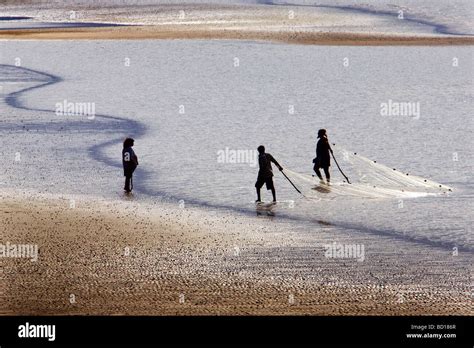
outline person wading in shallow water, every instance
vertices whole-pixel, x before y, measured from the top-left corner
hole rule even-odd
[[[330,163],[330,152],[333,152],[328,141],[327,134],[325,129],[320,129],[318,132],[318,136],[319,140],[316,147],[316,158],[313,159],[314,166],[313,168],[321,182],[324,183],[320,170],[321,167],[324,171],[326,177],[327,184],[330,184],[330,175],[329,171]]]
[[[261,202],[261,197],[260,190],[264,183],[266,186],[267,190],[271,190],[273,197],[273,202],[276,203],[276,192],[274,187],[273,178],[273,173],[271,163],[272,162],[278,167],[280,171],[284,169],[279,164],[270,153],[265,153],[265,148],[262,144],[258,147],[259,157],[258,156],[259,164],[259,169],[257,181],[255,185],[257,194],[257,203]]]
[[[133,173],[138,165],[138,159],[132,147],[134,146],[134,139],[130,138],[126,138],[123,143],[122,158],[125,180],[125,184],[124,189],[126,193],[130,193],[133,188]]]

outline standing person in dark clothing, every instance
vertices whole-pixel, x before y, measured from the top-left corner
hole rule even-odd
[[[134,139],[130,138],[126,138],[123,143],[122,158],[125,180],[125,184],[124,188],[125,192],[130,193],[133,188],[133,173],[138,165],[138,159],[135,153],[132,148],[134,145]]]
[[[257,193],[257,198],[256,203],[261,202],[261,197],[260,190],[264,183],[266,186],[267,190],[271,190],[273,197],[273,202],[276,203],[276,192],[274,187],[273,178],[273,173],[271,163],[272,162],[278,167],[280,171],[283,169],[270,153],[265,153],[265,148],[262,144],[258,147],[259,157],[259,169],[257,181],[255,185]]]
[[[318,132],[318,136],[319,140],[317,144],[316,151],[316,157],[317,158],[313,159],[314,167],[312,167],[323,184],[324,182],[320,170],[321,167],[324,171],[326,177],[327,184],[330,184],[330,175],[329,171],[330,163],[330,152],[333,152],[328,141],[327,134],[325,129],[320,129]]]

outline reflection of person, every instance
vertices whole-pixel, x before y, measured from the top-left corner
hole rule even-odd
[[[272,162],[278,167],[280,171],[283,169],[270,153],[265,153],[265,148],[262,144],[258,147],[259,157],[259,169],[257,181],[255,185],[257,193],[257,198],[256,202],[261,202],[260,188],[265,184],[267,189],[272,191],[273,198],[273,202],[276,202],[276,192],[274,187],[273,178],[273,173],[271,163]]]
[[[125,179],[125,183],[124,190],[128,193],[132,192],[133,187],[133,173],[138,165],[138,159],[135,153],[132,148],[134,145],[134,139],[130,138],[126,138],[123,143],[122,158]]]
[[[327,134],[325,129],[320,129],[318,132],[318,136],[319,140],[317,144],[316,151],[316,157],[317,158],[313,159],[314,167],[312,167],[323,184],[324,182],[320,170],[321,167],[324,171],[328,185],[330,182],[330,175],[329,171],[330,163],[330,151],[332,154],[332,150],[328,141]]]

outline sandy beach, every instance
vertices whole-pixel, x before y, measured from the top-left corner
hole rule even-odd
[[[287,314],[338,315],[434,315],[447,314],[472,315],[473,309],[469,286],[469,257],[461,254],[455,257],[444,251],[429,249],[419,246],[400,253],[392,252],[403,244],[393,240],[389,246],[379,243],[363,263],[352,260],[333,260],[325,258],[319,243],[325,240],[324,224],[320,223],[311,239],[300,239],[291,233],[275,233],[269,225],[248,229],[246,218],[201,212],[191,208],[182,209],[162,204],[148,206],[138,205],[132,201],[110,202],[75,197],[73,202],[66,197],[56,198],[20,194],[3,194],[0,206],[1,216],[2,242],[38,244],[39,253],[37,262],[24,258],[1,258],[0,302],[1,314],[18,315],[176,315],[216,314],[223,315],[283,315]]]
[[[29,30],[5,30],[0,32],[0,39],[6,39],[63,40],[68,39],[81,40],[118,39],[122,40],[143,39],[204,39],[209,40],[213,39],[232,40],[253,40],[290,43],[298,44],[333,45],[358,46],[375,46],[398,45],[405,46],[470,45],[474,44],[474,38],[470,37],[413,37],[365,34],[324,33],[292,32],[243,31],[214,28],[206,28],[189,26],[185,28],[174,26],[137,26],[133,27],[95,28],[72,28]]]
[[[1,28],[0,39],[16,39],[53,40],[57,39],[90,40],[118,39],[122,40],[143,39],[197,39],[254,40],[300,44],[369,46],[394,45],[473,45],[474,37],[467,35],[449,35],[435,32],[436,28],[409,20],[404,21],[388,15],[376,17],[366,13],[353,13],[328,7],[281,6],[205,4],[162,5],[148,6],[118,6],[110,7],[59,5],[45,6],[40,13],[21,6],[10,5],[4,7],[4,16],[28,16],[39,26],[33,28],[20,24],[16,29]],[[95,27],[97,23],[121,25],[114,27]],[[83,23],[84,27],[67,27],[72,23]],[[400,26],[400,31],[393,31],[393,22]],[[65,26],[49,28],[50,23]]]

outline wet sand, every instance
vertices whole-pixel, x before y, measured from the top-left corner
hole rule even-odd
[[[37,244],[39,248],[38,262],[17,258],[0,258],[0,315],[198,315],[209,314],[244,315],[248,314],[263,315],[410,315],[419,314],[448,315],[452,314],[473,315],[473,308],[470,287],[471,264],[469,255],[452,256],[450,252],[414,245],[408,247],[401,242],[364,236],[368,254],[365,261],[326,259],[320,246],[333,232],[327,224],[317,222],[313,234],[301,236],[268,217],[256,224],[250,217],[175,207],[160,202],[149,206],[126,200],[112,202],[76,197],[73,206],[67,197],[57,198],[1,193],[0,208],[2,237],[0,243]],[[337,235],[338,241],[342,241],[350,236]]]
[[[145,39],[202,39],[249,40],[279,42],[294,44],[323,45],[370,46],[383,46],[387,45],[414,46],[474,45],[474,37],[427,37],[369,34],[296,32],[275,32],[227,29],[194,27],[190,26],[183,28],[175,26],[135,26],[133,27],[80,28],[35,29],[5,30],[0,31],[0,39],[70,40],[105,40],[109,39],[122,40]]]

